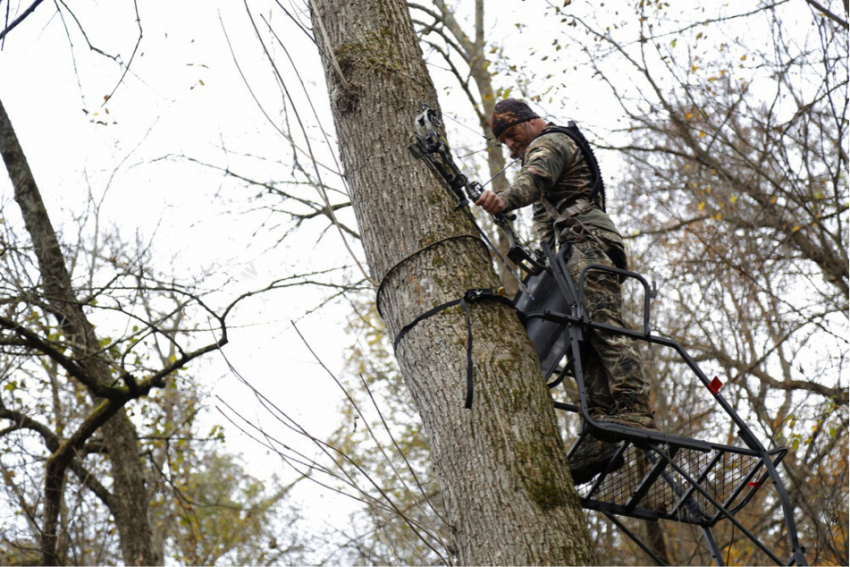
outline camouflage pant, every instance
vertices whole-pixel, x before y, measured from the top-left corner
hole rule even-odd
[[[593,417],[616,414],[618,401],[621,407],[632,400],[649,405],[649,386],[643,374],[640,356],[633,341],[628,337],[599,330],[592,330],[582,353],[582,369],[590,412]],[[584,306],[591,320],[617,327],[626,327],[622,315],[622,302],[621,286],[617,274],[592,270],[585,275],[584,294]],[[614,267],[611,259],[596,242],[582,241],[573,244],[572,254],[567,264],[568,269],[577,287],[581,270],[589,264],[601,264]]]

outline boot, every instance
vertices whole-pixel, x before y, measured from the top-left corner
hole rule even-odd
[[[592,435],[587,435],[569,459],[570,470],[575,486],[587,483],[606,468],[610,464],[610,473],[619,469],[624,465],[624,459],[621,454],[615,461],[611,462],[612,457],[616,454],[619,444],[611,443],[600,440]]]
[[[658,431],[654,418],[655,413],[652,409],[647,400],[643,397],[622,396],[616,403],[617,410],[614,414],[601,417],[599,420],[603,422],[641,429]]]

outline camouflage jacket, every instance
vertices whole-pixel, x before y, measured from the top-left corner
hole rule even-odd
[[[542,203],[542,197],[546,197],[559,213],[576,203],[579,198],[589,198],[591,193],[592,173],[579,148],[569,136],[559,132],[545,133],[555,124],[549,124],[538,137],[530,143],[524,155],[522,168],[508,189],[500,194],[509,211],[533,204],[534,231],[539,241],[555,242],[554,220]],[[623,246],[622,238],[610,217],[601,209],[601,196],[597,196],[588,208],[575,217],[583,225],[605,241]],[[558,245],[576,241],[582,238],[565,227],[557,236]]]

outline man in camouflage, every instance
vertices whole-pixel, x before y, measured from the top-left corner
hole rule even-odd
[[[529,205],[533,206],[534,230],[538,239],[561,247],[571,245],[573,250],[566,266],[576,283],[582,269],[589,264],[601,264],[626,269],[627,261],[622,238],[611,219],[602,209],[602,195],[592,196],[592,171],[583,154],[570,136],[552,130],[556,126],[543,120],[522,101],[506,99],[497,103],[492,118],[491,127],[495,137],[509,148],[513,158],[523,157],[523,167],[508,189],[498,194],[486,190],[476,204],[492,214],[511,211]],[[649,386],[643,375],[640,357],[632,340],[622,335],[593,330],[581,356],[590,413],[593,419],[647,429],[656,429],[649,400]],[[611,272],[589,271],[586,276],[584,291],[584,307],[591,320],[617,327],[626,327],[622,315],[622,296],[618,277]],[[586,439],[570,459],[570,468],[576,485],[588,482],[607,464],[616,451],[616,445],[591,436]],[[622,461],[613,465],[622,466]]]

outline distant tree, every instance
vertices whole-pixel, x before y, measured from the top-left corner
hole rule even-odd
[[[13,562],[27,563],[35,556],[46,565],[114,562],[116,558],[109,535],[117,531],[117,541],[124,564],[163,564],[168,540],[183,537],[172,522],[179,500],[181,518],[197,518],[195,506],[174,483],[184,483],[190,494],[203,476],[231,475],[237,486],[226,486],[229,521],[215,502],[196,498],[206,506],[202,514],[205,523],[228,522],[233,530],[230,541],[217,543],[197,561],[210,563],[235,550],[240,537],[245,558],[262,559],[246,535],[274,534],[268,514],[286,493],[266,494],[228,458],[210,450],[206,463],[187,454],[187,444],[196,442],[197,393],[192,386],[177,391],[175,381],[183,379],[186,364],[227,344],[226,318],[243,296],[216,310],[210,306],[200,285],[157,275],[147,250],[122,243],[117,236],[98,233],[92,243],[61,243],[9,118],[0,103],[0,152],[10,176],[20,216],[4,210],[0,280],[0,361],[0,441],[3,447],[0,463],[7,498],[17,509],[30,533],[15,533],[15,523],[4,527],[3,553]],[[215,338],[199,346],[197,318],[205,314],[204,333]],[[237,508],[254,518],[252,525],[232,516]],[[135,414],[148,430],[142,435],[131,417]],[[29,238],[20,235],[20,218]],[[216,473],[206,470],[216,464]]]

